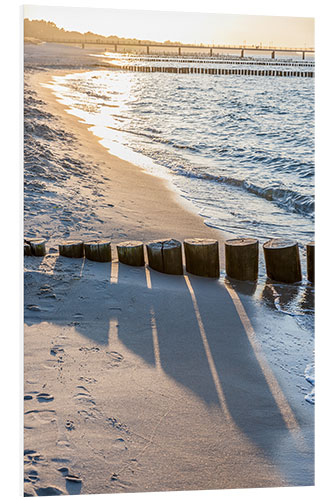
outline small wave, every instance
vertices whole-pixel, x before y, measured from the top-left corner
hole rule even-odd
[[[244,181],[244,185],[247,191],[261,197],[266,199],[266,200],[275,202],[281,205],[289,208],[298,213],[305,215],[312,215],[314,212],[314,201],[312,197],[304,195],[302,195],[291,190],[282,188],[277,186],[275,187],[271,187],[261,188],[246,181]]]
[[[285,189],[278,186],[260,187],[248,182],[247,180],[223,176],[217,176],[210,174],[191,171],[186,171],[178,167],[172,171],[180,175],[181,175],[224,184],[239,188],[257,196],[276,203],[295,212],[308,216],[314,214],[314,201],[312,197],[300,194],[288,189]]]
[[[129,130],[124,128],[120,128],[108,126],[109,129],[112,130],[137,136],[146,138],[152,141],[169,146],[171,146],[176,149],[189,151],[194,152],[198,152],[199,147],[193,145],[179,144],[172,140],[167,139],[162,137],[157,137],[149,133],[143,132],[139,132],[136,130]],[[162,133],[158,130],[149,127],[145,129],[150,132],[158,134]],[[121,118],[127,118],[120,115],[113,115]]]

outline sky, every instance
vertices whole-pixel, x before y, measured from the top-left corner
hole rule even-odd
[[[31,19],[43,19],[47,21],[53,21],[58,27],[83,33],[89,31],[105,36],[114,35],[121,37],[153,40],[162,42],[168,40],[186,43],[224,44],[259,44],[284,47],[314,47],[314,18],[298,17],[266,16],[179,12],[173,12],[141,10],[119,10],[99,8],[95,9],[89,8],[33,6],[24,6],[24,17]]]

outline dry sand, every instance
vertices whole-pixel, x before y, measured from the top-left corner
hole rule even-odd
[[[47,237],[49,253],[43,258],[25,257],[25,314],[24,371],[25,450],[24,465],[26,494],[33,495],[264,487],[313,484],[313,408],[300,403],[283,379],[279,379],[264,354],[256,335],[254,307],[249,296],[240,296],[222,280],[164,275],[145,268],[133,268],[117,263],[115,251],[112,264],[62,258],[56,252],[57,240],[70,237],[109,237],[113,243],[127,239],[183,238],[202,236],[219,238],[223,265],[223,234],[205,226],[202,219],[162,180],[147,174],[141,169],[109,154],[88,129],[58,103],[49,88],[40,86],[57,74],[95,64],[89,57],[81,61],[79,49],[45,46],[26,47],[26,157],[25,194],[26,210],[25,231],[27,235]],[[262,321],[270,321],[263,311]]]

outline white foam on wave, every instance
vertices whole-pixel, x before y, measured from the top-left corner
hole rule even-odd
[[[307,364],[305,371],[304,376],[305,374],[305,379],[311,384],[312,388],[311,392],[305,396],[305,400],[310,403],[313,404],[315,403],[315,367],[314,362]]]

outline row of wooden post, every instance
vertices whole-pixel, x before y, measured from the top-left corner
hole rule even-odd
[[[295,283],[302,281],[302,275],[298,243],[292,240],[280,238],[273,238],[263,244],[264,256],[267,276],[272,280],[285,283]],[[259,243],[257,239],[249,238],[239,238],[225,241],[225,248],[226,274],[233,279],[242,280],[255,281],[258,276],[259,250]],[[309,282],[314,283],[314,274],[315,246],[314,242],[310,242],[306,245],[307,263],[307,278]]]
[[[314,72],[312,71],[277,70],[271,70],[265,69],[265,70],[242,68],[203,68],[193,67],[149,66],[125,65],[121,67],[124,70],[140,72],[156,72],[185,74],[194,73],[220,75],[236,75],[259,76],[268,76],[291,77],[314,77]]]
[[[298,243],[291,240],[280,238],[273,238],[263,244],[263,248],[267,275],[271,279],[278,282],[291,283],[300,282],[302,277]],[[225,243],[225,252],[226,274],[233,279],[245,281],[256,281],[258,277],[259,253],[259,243],[257,239],[249,238],[228,239]],[[196,238],[184,240],[185,265],[188,272],[195,275],[216,278],[220,277],[219,248],[217,240]],[[183,264],[182,243],[174,239],[165,239],[163,240],[155,240],[146,244],[148,263],[149,267],[162,273],[179,275],[183,274]],[[85,257],[90,260],[101,262],[110,262],[112,258],[110,241],[106,240],[91,241],[87,242],[72,240],[59,244],[59,254],[66,257],[77,258]],[[116,244],[119,262],[132,266],[144,266],[145,262],[144,253],[144,244],[140,241],[129,241]],[[42,256],[46,254],[46,241],[41,239],[32,239],[24,241],[24,255]],[[309,242],[306,247],[307,251],[307,277],[309,282],[314,283],[314,242]]]
[[[198,58],[194,59],[181,59],[178,58],[171,60],[172,62],[176,61],[178,63],[194,63],[207,64],[205,63],[211,64],[211,63],[239,65],[272,66],[276,67],[281,66],[298,67],[296,66],[309,67],[314,67],[315,63],[310,61],[306,62],[302,61],[301,62],[293,61],[285,61],[277,62],[276,59],[273,63],[271,59],[258,61],[260,60],[228,59],[219,59],[215,60],[207,59],[202,59],[198,61]],[[149,58],[148,62],[170,62],[170,58],[169,59],[154,57],[156,58]],[[137,61],[147,61],[147,57],[141,58],[136,58]]]

